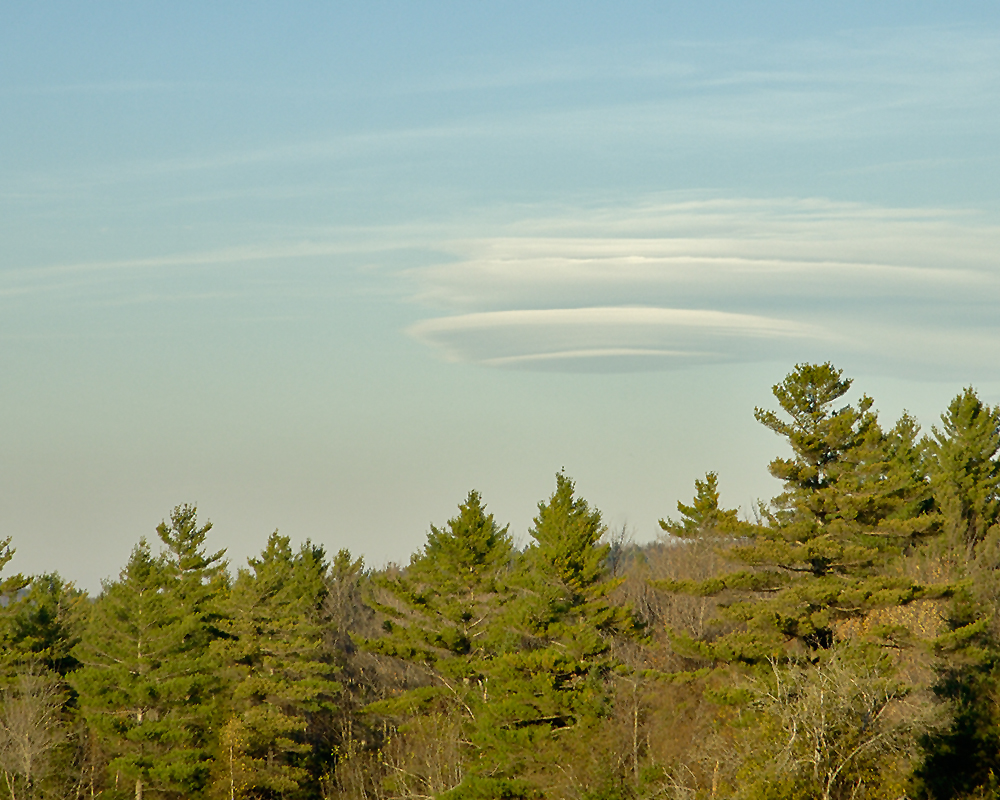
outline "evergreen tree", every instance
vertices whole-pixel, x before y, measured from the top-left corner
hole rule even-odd
[[[672,518],[660,519],[659,526],[667,533],[686,538],[723,533],[731,533],[737,530],[739,526],[736,510],[722,509],[719,504],[720,498],[718,487],[718,473],[711,471],[706,473],[705,480],[695,479],[696,493],[691,505],[687,505],[678,500],[677,509],[682,515],[682,520],[675,522]]]
[[[933,458],[933,477],[934,495],[943,515],[946,533],[956,546],[972,547],[984,540],[991,529],[1000,521],[1000,406],[992,407],[983,403],[970,386],[956,397],[942,416],[942,429],[934,428],[930,448]]]
[[[796,641],[808,649],[830,647],[837,622],[883,607],[904,604],[942,589],[923,588],[907,578],[887,575],[887,562],[913,546],[936,525],[913,422],[906,415],[887,433],[880,428],[869,397],[863,396],[857,406],[833,407],[848,391],[852,383],[830,364],[800,365],[772,390],[787,418],[756,408],[755,418],[788,440],[793,457],[773,459],[769,469],[785,486],[766,514],[766,524],[744,530],[747,541],[727,549],[727,556],[750,567],[705,582],[669,581],[658,584],[668,590],[720,596],[727,616],[738,628],[710,644],[678,639],[686,649],[715,660],[756,662],[783,655],[788,644]]]
[[[936,640],[939,679],[934,689],[952,710],[951,725],[925,738],[926,761],[917,771],[917,796],[938,799],[997,795],[1000,767],[1000,715],[997,711],[1000,694],[1000,582],[997,577],[1000,555],[1000,407],[984,405],[970,386],[953,399],[942,418],[942,429],[934,428],[928,446],[931,456],[934,495],[944,520],[946,562],[965,579],[946,615],[947,632]]]
[[[431,603],[427,609],[442,621],[446,620],[454,626],[455,633],[445,637],[453,641],[449,649],[455,652],[475,650],[487,627],[484,623],[493,608],[492,596],[496,594],[499,576],[509,565],[512,549],[507,526],[501,528],[486,510],[479,493],[473,490],[459,507],[459,514],[448,521],[446,528],[431,527],[423,553],[413,560],[407,574],[410,580],[424,587],[434,587],[436,597],[427,596]]]
[[[500,528],[492,514],[488,514],[478,492],[471,491],[457,513],[443,529],[432,525],[423,551],[414,556],[405,572],[380,583],[393,600],[393,604],[380,603],[377,607],[399,624],[389,623],[390,634],[371,644],[387,654],[432,665],[458,656],[464,663],[470,654],[486,655],[491,615],[496,613],[500,574],[508,567],[513,548],[506,527]]]
[[[22,593],[30,581],[20,573],[0,579],[0,667],[3,671],[0,676],[12,674],[21,655],[15,643],[19,637],[15,610]],[[11,544],[11,536],[0,541],[0,573],[14,556],[15,551]]]
[[[848,404],[837,410],[832,406],[849,391],[852,381],[842,377],[842,372],[828,363],[821,365],[801,364],[781,383],[773,387],[773,393],[791,422],[769,410],[755,409],[755,418],[788,441],[794,458],[776,458],[769,464],[770,473],[784,482],[784,492],[771,502],[776,511],[772,521],[780,527],[784,538],[803,542],[816,541],[815,557],[809,560],[811,570],[818,575],[829,572],[839,556],[823,557],[823,542],[845,541],[853,534],[909,535],[929,530],[935,518],[922,513],[929,508],[929,488],[920,469],[913,470],[913,460],[917,455],[915,422],[905,415],[887,436],[880,427],[869,396],[862,396],[856,408]]]
[[[211,605],[225,585],[219,553],[207,556],[200,549],[210,525],[198,529],[193,506],[178,506],[158,531],[169,550],[155,557],[144,539],[139,542],[118,581],[105,583],[81,640],[71,654],[84,665],[69,676],[84,715],[113,757],[108,771],[134,781],[136,800],[149,788],[164,796],[196,796],[206,785],[211,765],[211,728],[217,720],[221,685],[218,664],[209,651],[216,614]]]
[[[538,503],[538,514],[534,519],[534,526],[529,532],[535,541],[529,551],[529,560],[539,575],[543,575],[554,585],[561,586],[568,600],[575,601],[584,597],[591,588],[601,580],[608,549],[601,541],[607,531],[598,509],[592,509],[584,499],[576,497],[574,482],[561,472],[556,474],[556,490],[546,503]]]
[[[633,638],[637,633],[631,613],[608,602],[607,593],[621,581],[609,580],[606,571],[608,545],[600,543],[606,532],[600,512],[575,495],[574,483],[561,472],[556,475],[556,489],[547,502],[540,503],[530,534],[534,540],[511,582],[516,597],[507,604],[504,625],[508,632],[505,647],[488,663],[488,697],[477,720],[474,737],[481,754],[474,773],[457,796],[474,796],[478,793],[547,792],[567,775],[555,769],[573,751],[587,764],[587,754],[600,746],[602,726],[610,714],[613,691],[610,681],[612,670],[620,664],[611,647],[616,639]],[[605,781],[610,777],[604,768],[600,773],[580,777],[581,781]]]
[[[196,506],[185,504],[172,509],[169,522],[163,521],[156,529],[160,539],[166,546],[165,561],[167,589],[172,599],[188,619],[190,640],[188,644],[191,650],[207,658],[208,644],[218,633],[215,624],[219,618],[218,601],[228,589],[228,575],[224,549],[211,554],[205,553],[203,549],[207,535],[213,527],[211,522],[198,527]]]
[[[165,580],[163,560],[153,556],[146,541],[141,539],[117,582],[106,584],[96,603],[81,641],[74,650],[74,656],[84,665],[69,678],[78,695],[85,718],[114,756],[108,768],[112,773],[134,781],[136,800],[141,800],[163,753],[169,751],[173,743],[174,720],[158,713],[163,705],[160,677],[173,654],[181,648],[181,635],[163,592]]]
[[[336,670],[324,649],[320,612],[326,592],[325,575],[327,568],[322,549],[307,542],[294,555],[288,538],[274,532],[259,558],[249,558],[250,570],[240,570],[229,597],[229,613],[224,628],[228,637],[219,646],[233,679],[233,714],[223,730],[221,784],[227,797],[290,798],[306,796],[310,787],[312,762],[322,759],[324,754],[315,752],[310,738],[310,725],[323,712],[332,712],[340,687],[333,677]]]
[[[230,586],[224,550],[207,553],[204,548],[212,523],[198,524],[196,506],[184,503],[172,509],[168,520],[157,526],[157,535],[166,548],[163,554],[164,572],[164,594],[174,613],[183,638],[172,659],[176,682],[172,687],[176,704],[183,704],[183,711],[177,712],[178,722],[188,743],[192,746],[192,764],[176,771],[168,778],[178,787],[205,787],[216,742],[213,733],[224,719],[227,684],[218,652],[211,646],[221,635],[221,624],[224,620],[223,607]]]
[[[24,576],[19,573],[16,575],[12,575],[5,578],[0,583],[0,594],[4,597],[12,597],[26,585],[27,581]],[[5,539],[0,539],[0,572],[4,571],[3,570],[14,556],[15,551],[11,544],[11,537],[9,536]]]
[[[506,527],[501,528],[485,507],[478,492],[472,491],[443,529],[432,525],[425,546],[401,574],[378,581],[384,596],[375,606],[388,616],[385,635],[367,644],[375,651],[422,667],[423,680],[398,696],[370,705],[369,710],[397,720],[405,737],[403,759],[418,748],[441,753],[451,764],[409,769],[405,780],[425,792],[439,792],[461,777],[464,763],[479,757],[457,741],[470,741],[488,693],[488,666],[506,632],[497,623],[505,597],[502,579],[509,567],[513,549]]]
[[[5,658],[10,665],[30,665],[43,667],[63,677],[77,667],[78,663],[72,654],[72,649],[79,640],[86,612],[86,594],[71,584],[63,581],[57,573],[32,577],[8,603],[6,609],[8,626],[3,649]]]

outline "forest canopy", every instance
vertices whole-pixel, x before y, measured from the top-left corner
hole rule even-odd
[[[1000,411],[966,387],[926,432],[909,415],[887,422],[839,369],[829,364],[798,364],[773,390],[776,408],[754,408],[754,417],[786,444],[768,470],[782,485],[776,497],[743,511],[721,507],[722,472],[694,478],[694,496],[661,519],[662,537],[640,545],[611,529],[563,471],[537,508],[526,547],[520,547],[477,490],[470,490],[450,520],[430,526],[424,546],[405,564],[372,569],[345,549],[332,554],[313,541],[295,544],[276,530],[261,553],[235,568],[210,543],[212,527],[193,505],[180,505],[134,547],[120,572],[93,598],[56,575],[5,575],[0,586],[0,795],[12,798],[329,798],[642,800],[646,798],[918,798],[935,799],[1000,797],[1000,578]],[[10,562],[16,541],[0,542],[0,567]]]

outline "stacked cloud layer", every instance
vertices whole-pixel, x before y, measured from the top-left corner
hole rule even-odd
[[[925,366],[995,368],[1000,362],[1000,319],[995,302],[1000,295],[999,229],[963,213],[895,210],[813,201],[702,201],[581,212],[576,216],[512,224],[504,236],[451,242],[454,261],[412,271],[420,301],[448,312],[413,324],[408,333],[452,359],[494,366],[581,370],[656,369],[711,362],[851,357],[880,362],[891,369],[909,371]]]

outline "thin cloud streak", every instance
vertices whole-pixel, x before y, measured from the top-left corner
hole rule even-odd
[[[1,278],[33,278],[80,273],[96,273],[139,270],[159,270],[176,267],[203,266],[216,266],[223,267],[257,261],[301,259],[349,253],[377,253],[393,249],[398,245],[378,245],[369,241],[363,244],[339,242],[248,245],[146,258],[101,260],[6,270],[0,272]]]
[[[901,125],[912,119],[922,132],[948,132],[984,123],[983,109],[996,108],[1000,90],[1000,51],[996,34],[963,28],[917,28],[869,36],[848,36],[764,47],[760,40],[728,43],[725,52],[710,42],[674,42],[646,54],[640,69],[623,65],[617,50],[596,48],[551,54],[536,62],[518,66],[469,64],[469,70],[366,86],[324,86],[309,90],[324,104],[431,93],[456,94],[444,119],[429,125],[419,113],[359,124],[324,137],[276,146],[225,148],[166,158],[107,163],[52,175],[27,175],[27,180],[77,188],[173,178],[179,173],[264,169],[277,164],[336,163],[393,157],[430,147],[487,146],[496,141],[546,141],[555,146],[623,136],[642,143],[670,141],[672,147],[703,147],[706,137],[718,144],[856,140],[871,136],[897,136]],[[42,87],[8,87],[0,92],[75,92],[214,91],[228,96],[262,89],[233,83],[124,82]],[[542,87],[533,103],[509,107],[504,99],[507,89]],[[566,85],[590,86],[598,76],[619,91],[583,95],[559,90]],[[273,92],[303,91],[299,84],[267,89]],[[494,102],[483,103],[483,94],[494,96]]]
[[[729,330],[746,335],[769,336],[806,335],[810,333],[807,326],[776,319],[708,310],[675,309],[640,307],[596,307],[586,308],[502,311],[470,314],[422,321],[411,327],[410,332],[418,336],[431,336],[435,334],[465,330],[476,330],[533,326],[543,327],[596,326],[614,327],[665,326]]]

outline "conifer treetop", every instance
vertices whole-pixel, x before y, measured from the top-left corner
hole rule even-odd
[[[433,577],[458,583],[456,589],[472,592],[509,560],[512,548],[507,525],[501,528],[486,508],[478,491],[471,489],[465,502],[458,506],[458,513],[441,528],[431,525],[424,550],[413,559],[411,568],[418,577]]]
[[[169,525],[165,520],[156,528],[158,535],[175,559],[177,568],[182,575],[201,575],[212,578],[226,567],[222,560],[227,550],[223,549],[208,555],[203,548],[206,537],[213,526],[210,521],[198,528],[197,517],[197,507],[192,504],[177,505],[171,512]]]
[[[598,544],[607,531],[598,508],[592,509],[585,500],[574,496],[575,486],[572,480],[561,471],[556,474],[556,489],[547,502],[539,502],[539,511],[529,532],[535,541],[535,549],[543,568],[549,570],[571,590],[581,592],[603,579],[603,569],[609,546]]]
[[[658,524],[665,532],[682,537],[690,537],[732,532],[738,527],[737,510],[721,508],[718,487],[718,473],[711,471],[706,473],[705,480],[695,479],[695,496],[690,506],[678,500],[677,507],[683,518],[676,522],[672,518],[661,519]]]
[[[953,399],[945,413],[941,415],[942,429],[933,426],[929,447],[934,457],[932,480],[948,533],[957,541],[965,540],[964,544],[974,544],[983,540],[990,529],[1000,521],[1000,406],[992,407],[982,402],[972,387],[967,387]]]
[[[772,391],[782,409],[793,419],[791,423],[784,421],[773,411],[755,408],[754,415],[757,420],[776,433],[786,438],[801,465],[783,459],[774,459],[769,468],[776,478],[813,486],[823,486],[827,478],[824,468],[854,446],[877,421],[871,409],[874,401],[866,395],[861,398],[856,409],[849,405],[835,411],[831,406],[849,391],[853,380],[843,378],[841,370],[827,362],[821,365],[800,364],[780,383],[773,386]]]

